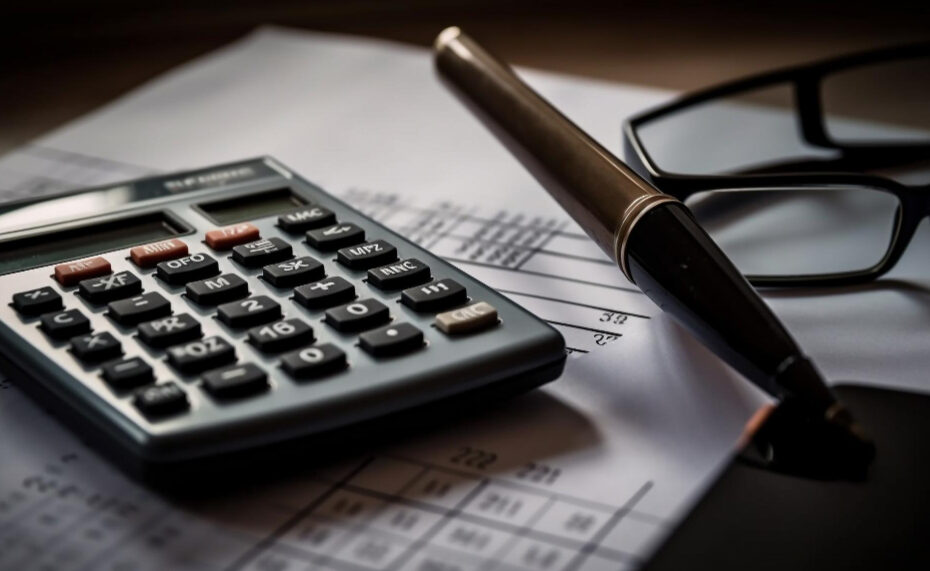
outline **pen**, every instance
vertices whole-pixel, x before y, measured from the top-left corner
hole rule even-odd
[[[618,265],[623,274],[664,311],[669,313],[722,359],[769,394],[781,400],[777,419],[787,427],[776,434],[765,430],[768,461],[779,469],[833,477],[866,470],[875,451],[847,409],[837,400],[810,359],[802,351],[763,300],[680,202],[655,188],[549,104],[510,70],[455,26],[441,32],[434,43],[435,63],[442,78],[524,165],[560,205]]]

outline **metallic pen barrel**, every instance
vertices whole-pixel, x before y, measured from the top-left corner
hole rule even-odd
[[[803,353],[771,310],[679,201],[658,191],[549,104],[502,63],[495,59],[457,28],[447,28],[436,38],[435,61],[441,76],[451,83],[454,92],[473,110],[597,244],[614,259],[624,274],[661,308],[671,314],[720,357],[770,394],[793,402],[791,408],[831,427],[830,434],[841,433],[839,448],[846,448],[846,456],[866,465],[872,449],[858,434],[849,414],[839,404],[810,360]]]

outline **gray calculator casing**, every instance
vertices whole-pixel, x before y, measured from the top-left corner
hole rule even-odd
[[[318,188],[270,158],[261,158],[81,191],[66,196],[104,200],[118,194],[123,202],[102,214],[0,233],[0,249],[9,240],[146,212],[162,211],[190,230],[177,237],[187,243],[191,253],[208,253],[219,261],[221,271],[247,276],[252,295],[270,295],[281,304],[285,318],[300,317],[313,327],[318,343],[334,342],[347,353],[349,368],[319,380],[295,381],[280,368],[278,357],[263,354],[246,341],[245,331],[230,329],[215,318],[216,309],[203,307],[182,296],[185,286],[171,286],[156,278],[152,269],[142,270],[129,261],[129,247],[92,253],[108,258],[114,272],[127,269],[141,278],[144,291],[158,291],[171,301],[173,313],[188,312],[201,321],[205,337],[218,334],[234,344],[239,363],[252,362],[267,370],[271,389],[262,394],[233,402],[217,402],[199,388],[199,376],[182,376],[166,363],[164,350],[153,350],[140,341],[132,328],[121,327],[105,315],[105,308],[85,302],[72,287],[61,287],[51,276],[53,264],[0,275],[0,295],[8,301],[0,306],[0,350],[4,372],[65,420],[76,421],[78,433],[101,443],[125,463],[143,466],[174,463],[245,450],[300,437],[326,433],[382,417],[403,418],[405,411],[422,410],[432,403],[454,403],[459,396],[478,397],[519,392],[559,377],[565,362],[564,340],[556,330],[505,297]],[[220,225],[206,217],[196,204],[289,187],[302,200],[334,210],[341,222],[354,222],[366,230],[368,240],[382,238],[397,246],[399,258],[415,257],[429,265],[434,279],[450,277],[466,287],[470,301],[487,301],[499,311],[500,324],[487,330],[460,336],[448,336],[431,325],[436,314],[415,312],[398,302],[400,292],[383,292],[364,283],[365,271],[349,271],[335,262],[335,253],[324,254],[276,226],[276,214],[248,220],[260,228],[262,238],[277,236],[292,241],[295,256],[310,255],[324,263],[327,275],[340,275],[353,282],[359,297],[372,297],[389,306],[393,322],[408,322],[423,330],[427,345],[422,350],[396,357],[374,358],[357,347],[358,334],[340,333],[322,322],[323,310],[308,310],[289,299],[293,291],[274,287],[258,278],[262,270],[239,267],[226,253],[214,252],[202,241],[205,232]],[[99,366],[85,366],[69,352],[68,343],[52,341],[38,326],[38,318],[21,316],[8,304],[14,292],[50,285],[63,296],[65,308],[76,308],[89,317],[94,331],[109,331],[122,339],[124,357],[141,356],[154,368],[156,381],[176,380],[186,389],[192,407],[187,413],[151,421],[132,405],[131,394],[118,393],[101,379]],[[30,224],[24,203],[3,206],[2,217],[21,216],[15,223]],[[60,196],[28,203],[53,204]]]

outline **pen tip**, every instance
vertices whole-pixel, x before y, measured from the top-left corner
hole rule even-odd
[[[449,43],[457,38],[462,33],[460,28],[456,26],[449,26],[439,33],[434,42],[434,50],[438,51],[445,47]]]

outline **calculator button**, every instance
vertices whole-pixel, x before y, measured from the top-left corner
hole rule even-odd
[[[133,401],[136,407],[149,418],[163,417],[185,411],[191,407],[184,390],[174,382],[168,382],[140,389],[137,391]]]
[[[130,250],[130,258],[136,265],[142,268],[148,268],[153,267],[158,263],[162,261],[177,258],[188,254],[188,247],[186,243],[176,239],[170,239],[162,241],[134,247]]]
[[[236,274],[224,274],[219,276],[197,281],[191,282],[186,285],[186,295],[194,302],[205,305],[215,305],[244,297],[249,294],[248,282]]]
[[[96,257],[88,259],[74,262],[64,263],[56,266],[54,270],[55,279],[63,286],[70,286],[75,284],[82,280],[111,273],[111,264],[104,257]]]
[[[422,262],[414,258],[409,258],[399,262],[368,270],[368,283],[380,289],[395,289],[404,288],[420,284],[430,280],[431,276],[430,268]]]
[[[103,303],[139,294],[142,290],[142,283],[140,279],[128,271],[122,271],[104,276],[83,280],[79,284],[80,295],[85,299],[93,303]]]
[[[346,356],[344,352],[333,344],[326,343],[297,350],[282,356],[281,363],[282,368],[291,376],[298,379],[316,378],[342,370],[347,366]]]
[[[292,246],[287,242],[277,237],[273,237],[240,245],[233,248],[233,259],[237,262],[248,267],[257,267],[287,259],[292,257]]]
[[[435,317],[435,325],[446,334],[457,334],[473,332],[490,327],[498,322],[497,310],[491,305],[485,302],[479,302],[468,306],[439,314]]]
[[[278,226],[288,232],[302,232],[311,229],[319,228],[332,225],[336,223],[336,215],[329,209],[317,206],[311,207],[303,207],[288,213],[281,214],[278,218]]]
[[[227,325],[234,328],[251,326],[265,323],[281,318],[281,308],[279,304],[267,296],[255,296],[250,298],[223,304],[218,307],[218,318]]]
[[[314,340],[314,333],[311,327],[299,319],[288,319],[253,328],[248,331],[249,341],[262,352],[279,352],[299,346],[311,344]]]
[[[205,240],[208,246],[216,250],[227,250],[237,245],[256,240],[260,237],[260,232],[258,228],[249,222],[208,231],[205,235]]]
[[[390,318],[389,311],[386,306],[374,299],[365,299],[327,310],[325,314],[325,322],[340,331],[353,332],[367,330],[387,322]]]
[[[234,347],[221,337],[214,336],[172,347],[168,349],[168,360],[171,365],[180,371],[186,373],[197,373],[234,362],[236,358]]]
[[[365,240],[365,230],[352,223],[341,223],[329,227],[311,230],[306,233],[307,242],[314,247],[323,251],[333,251],[348,246],[360,243]]]
[[[340,249],[337,258],[341,264],[351,269],[358,270],[363,270],[390,263],[397,259],[397,251],[394,246],[383,240],[377,240]]]
[[[254,364],[247,363],[224,368],[206,373],[202,376],[202,387],[213,397],[219,399],[236,399],[256,394],[268,390],[269,386],[266,373]]]
[[[108,304],[108,314],[121,325],[132,326],[142,322],[151,320],[171,314],[170,302],[157,292],[150,292],[131,298],[112,302]]]
[[[23,315],[28,315],[32,316],[59,310],[63,308],[62,297],[52,287],[42,287],[31,290],[14,294],[12,299],[14,308]]]
[[[155,348],[163,348],[199,338],[202,334],[201,324],[191,315],[185,313],[183,314],[173,315],[140,324],[138,328],[139,336],[144,343]]]
[[[409,323],[398,323],[363,333],[359,337],[361,347],[370,354],[377,357],[399,355],[421,348],[424,344],[423,332]]]
[[[290,260],[264,266],[262,277],[274,286],[284,288],[293,287],[324,278],[325,272],[323,264],[308,255]]]
[[[122,353],[120,342],[114,336],[108,332],[101,332],[78,336],[71,339],[71,349],[75,356],[84,361],[95,362],[117,357]]]
[[[322,309],[350,301],[356,297],[354,285],[341,277],[336,276],[295,288],[294,300],[308,309]]]
[[[208,255],[199,253],[161,262],[156,265],[158,277],[170,285],[182,285],[195,280],[203,279],[214,276],[220,273],[217,261]]]
[[[43,331],[51,337],[57,339],[66,339],[91,331],[90,321],[80,311],[73,309],[48,314],[42,315],[40,319],[40,326]]]
[[[102,375],[104,379],[109,385],[118,390],[123,390],[135,388],[149,384],[155,381],[152,368],[138,356],[109,363],[102,367]]]
[[[419,312],[437,311],[465,303],[467,299],[466,288],[450,278],[445,278],[425,285],[412,287],[403,291],[401,295],[401,302],[408,307]]]

